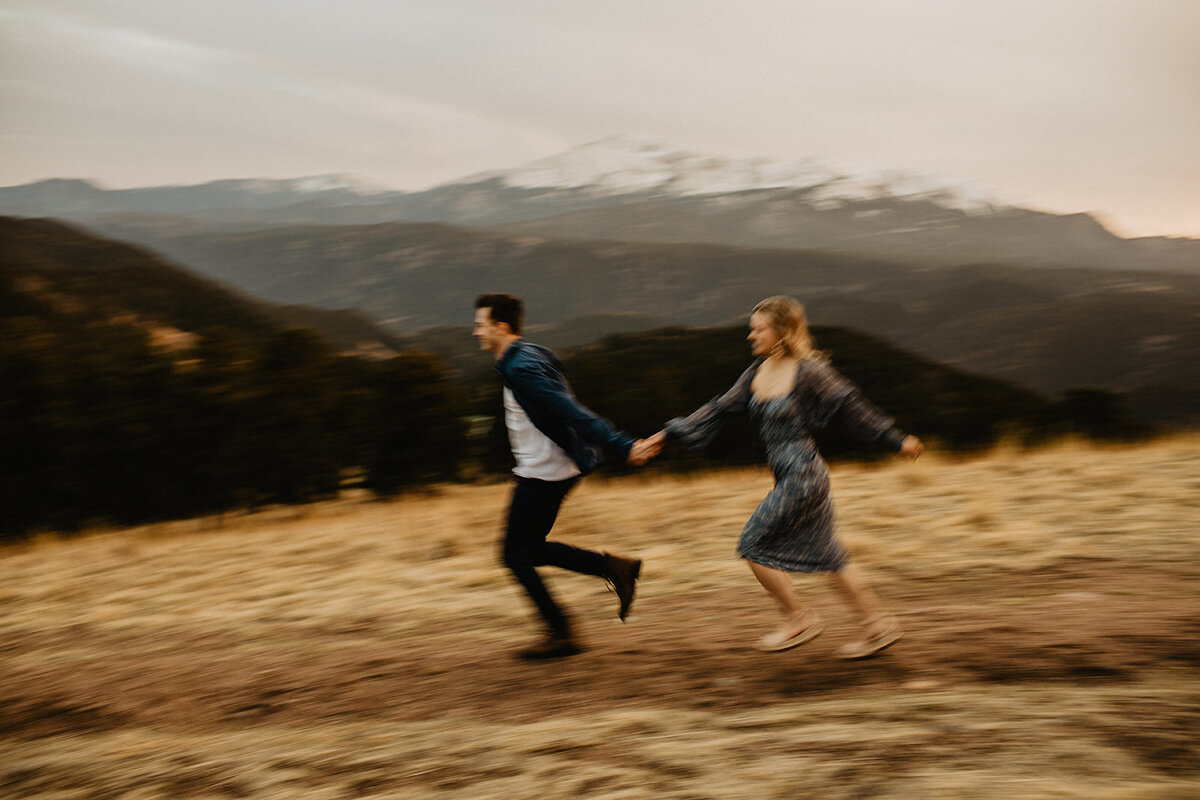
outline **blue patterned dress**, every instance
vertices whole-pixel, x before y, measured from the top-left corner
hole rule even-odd
[[[763,359],[755,360],[727,393],[711,400],[688,417],[674,419],[665,426],[666,432],[693,449],[705,446],[714,438],[725,415],[747,410],[758,423],[776,483],[745,525],[738,544],[738,555],[756,563],[790,572],[838,571],[848,562],[848,555],[835,536],[828,470],[811,436],[835,418],[860,439],[883,442],[898,451],[905,436],[890,419],[865,400],[856,387],[819,356],[799,362],[794,389],[787,395],[762,401],[751,392],[751,382]]]

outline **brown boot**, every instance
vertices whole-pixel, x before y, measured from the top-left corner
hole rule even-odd
[[[549,633],[541,640],[517,653],[518,658],[528,660],[535,660],[568,657],[582,652],[583,647],[568,631],[559,633]]]
[[[642,563],[640,559],[626,558],[605,553],[605,570],[604,577],[609,581],[617,595],[620,603],[618,616],[621,621],[625,620],[634,599],[636,585],[640,572]]]

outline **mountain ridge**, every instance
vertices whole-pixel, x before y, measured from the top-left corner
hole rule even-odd
[[[652,193],[669,195],[726,194],[767,189],[807,189],[815,202],[836,204],[843,200],[863,200],[883,196],[932,198],[946,206],[981,212],[1008,203],[990,199],[982,189],[965,182],[898,170],[838,167],[816,158],[787,162],[762,158],[719,157],[671,149],[667,145],[644,137],[615,136],[571,148],[567,151],[514,168],[488,171],[449,182],[453,184],[478,183],[496,179],[513,188],[582,188],[609,195]]]
[[[700,245],[568,240],[425,223],[392,223],[364,226],[304,226],[253,231],[156,236],[150,247],[207,275],[276,302],[358,309],[402,335],[467,320],[474,296],[483,291],[510,291],[527,298],[531,323],[551,324],[588,314],[636,315],[670,325],[709,326],[739,320],[762,297],[783,292],[803,299],[814,324],[848,327],[879,337],[925,357],[1052,394],[1086,385],[1129,393],[1140,414],[1151,421],[1200,420],[1200,376],[1189,365],[1200,361],[1200,276],[1163,272],[1032,268],[993,264],[934,269],[815,251]]]
[[[895,170],[838,168],[814,159],[786,162],[757,158],[725,158],[685,152],[637,137],[614,137],[515,167],[481,172],[418,191],[385,190],[346,176],[318,176],[280,180],[231,179],[196,185],[107,190],[85,182],[60,179],[0,189],[0,214],[62,217],[98,227],[137,215],[156,217],[160,224],[226,230],[309,224],[359,225],[394,221],[442,223],[561,238],[813,249],[924,266],[957,266],[990,261],[1037,267],[1165,270],[1200,275],[1200,237],[1119,237],[1089,212],[1053,213],[1024,207],[965,182]]]

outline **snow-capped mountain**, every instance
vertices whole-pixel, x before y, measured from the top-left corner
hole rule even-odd
[[[273,193],[316,194],[331,192],[340,192],[364,197],[390,193],[394,191],[382,185],[353,174],[328,174],[288,179],[237,179],[206,184],[208,186],[222,184],[230,188],[240,187],[249,192],[260,194],[269,194]]]
[[[292,225],[362,225],[397,221],[450,224],[553,238],[726,245],[761,248],[814,250],[913,265],[939,267],[986,263],[1039,267],[1163,270],[1200,274],[1200,240],[1163,238],[1124,239],[1114,235],[1089,214],[1052,214],[1021,207],[971,183],[895,170],[829,164],[815,159],[788,162],[694,154],[643,138],[612,137],[518,166],[478,173],[418,192],[391,191],[347,175],[329,175],[282,180],[222,180],[199,185],[106,190],[80,180],[54,180],[0,189],[0,215],[58,217],[83,222],[112,235],[137,241],[171,232],[246,229]]]
[[[1024,208],[970,182],[895,170],[829,164],[815,159],[791,162],[696,155],[641,138],[615,136],[521,166],[479,173],[403,198],[407,220],[448,222],[558,238],[673,243],[713,243],[746,247],[817,250],[924,266],[949,266],[984,263],[1045,267],[1170,270],[1200,274],[1200,241],[1158,238],[1128,240],[1115,236],[1090,214],[1053,214]]]
[[[587,144],[514,168],[481,172],[452,183],[468,184],[497,180],[508,187],[530,189],[572,189],[607,195],[642,194],[685,196],[777,189],[807,190],[815,207],[827,207],[885,197],[930,200],[948,208],[971,212],[990,211],[1008,204],[997,201],[992,194],[971,183],[910,172],[858,166],[835,166],[817,159],[783,162],[760,158],[717,157],[676,150],[663,143],[644,138],[619,136]]]

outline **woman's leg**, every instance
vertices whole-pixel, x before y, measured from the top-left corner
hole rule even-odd
[[[880,602],[865,580],[860,570],[853,564],[847,564],[841,569],[832,573],[832,581],[835,587],[849,604],[859,613],[865,625],[869,625],[881,616]]]
[[[810,640],[820,633],[822,628],[819,618],[808,610],[795,593],[790,575],[783,571],[748,561],[754,575],[776,602],[786,619],[778,629],[762,637],[756,645],[760,650],[777,651],[791,648]]]
[[[776,602],[782,612],[790,619],[798,619],[803,615],[805,608],[795,593],[789,573],[751,561],[747,561],[751,570],[760,583]]]
[[[863,639],[840,647],[839,654],[844,658],[860,658],[872,655],[897,641],[902,636],[902,629],[893,617],[882,613],[878,598],[870,588],[856,566],[849,564],[833,574],[833,582],[851,606],[860,613],[863,625]]]

